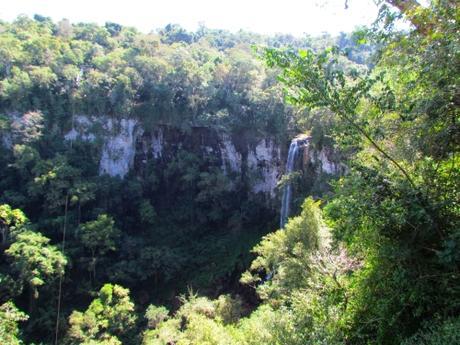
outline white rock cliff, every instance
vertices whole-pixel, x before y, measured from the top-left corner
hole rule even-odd
[[[99,173],[124,178],[133,167],[136,155],[136,141],[143,136],[144,131],[137,120],[129,118],[120,118],[116,119],[106,116],[100,116],[96,117],[81,115],[74,117],[72,129],[64,137],[67,141],[79,140],[99,143],[101,147],[99,166]],[[218,145],[213,147],[207,143],[203,143],[201,149],[207,155],[217,155],[221,162],[221,168],[226,175],[242,173],[244,163],[249,178],[249,182],[253,193],[262,193],[275,197],[277,184],[283,173],[284,165],[280,146],[271,138],[264,138],[252,145],[247,144],[247,161],[244,162],[242,153],[238,150],[229,134],[222,132],[217,134]],[[169,159],[164,156],[164,151],[172,146],[181,147],[182,143],[170,143],[166,138],[164,126],[158,126],[152,130],[143,148],[142,157],[147,157],[149,153],[153,159]],[[330,152],[325,149],[314,151],[307,145],[303,150],[303,162],[309,162],[315,166],[318,173],[335,174],[340,174],[342,168],[340,164],[333,162],[330,158]]]

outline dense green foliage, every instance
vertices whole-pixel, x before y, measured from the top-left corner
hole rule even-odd
[[[131,28],[123,27],[113,30],[113,24],[107,23],[105,27],[88,24],[73,25],[64,20],[56,24],[45,18],[38,17],[34,20],[20,16],[14,23],[2,23],[2,33],[0,43],[0,66],[2,111],[8,110],[23,113],[38,109],[47,115],[47,121],[58,122],[64,129],[73,114],[101,114],[117,116],[138,116],[149,122],[170,123],[187,126],[205,124],[226,125],[236,129],[254,129],[264,131],[282,130],[283,118],[278,116],[284,109],[273,75],[265,70],[260,62],[252,56],[250,44],[267,40],[262,37],[248,34],[234,35],[203,29],[193,34],[174,26],[168,26],[157,34],[142,34]]]
[[[98,343],[121,344],[117,336],[125,336],[134,335],[128,330],[133,328],[136,318],[134,311],[134,304],[130,301],[129,290],[117,285],[105,284],[101,289],[97,298],[91,303],[86,311],[82,313],[75,311],[70,315],[69,320],[70,327],[68,333],[69,339],[68,344],[83,344]]]
[[[292,102],[310,107],[325,107],[337,115],[337,129],[346,131],[347,137],[336,135],[337,141],[342,147],[354,147],[356,151],[348,162],[350,172],[336,184],[336,191],[326,208],[326,214],[336,243],[345,247],[350,254],[359,259],[361,266],[350,278],[344,293],[347,297],[347,306],[340,317],[341,330],[351,344],[370,343],[394,344],[412,333],[428,320],[458,315],[460,299],[457,250],[459,222],[459,141],[458,64],[449,63],[451,59],[458,61],[458,9],[450,2],[434,2],[431,8],[419,8],[408,16],[418,29],[410,33],[385,33],[377,26],[368,33],[368,38],[385,44],[378,55],[376,67],[365,74],[339,68],[340,50],[330,49],[318,54],[308,50],[293,51],[265,50],[264,54],[269,64],[281,67],[283,71],[280,79],[289,89],[289,98]]]
[[[27,320],[28,317],[22,312],[17,309],[15,305],[11,302],[6,302],[0,306],[0,341],[4,344],[18,345],[23,343],[18,339],[19,331],[18,326],[18,322]]]
[[[74,128],[77,117],[81,114],[103,120],[136,119],[145,131],[160,127],[191,139],[195,129],[215,130],[240,139],[243,145],[268,136],[283,144],[289,137],[288,132],[309,127],[297,121],[304,112],[284,103],[282,88],[276,80],[276,72],[267,68],[253,53],[251,44],[287,45],[320,49],[334,42],[350,47],[350,58],[363,61],[369,49],[355,49],[348,36],[297,39],[290,36],[267,37],[243,32],[235,34],[201,27],[196,33],[188,32],[175,25],[169,25],[155,33],[143,34],[135,29],[112,23],[101,26],[90,24],[53,23],[50,19],[38,15],[31,19],[21,15],[13,23],[0,22],[0,227],[2,239],[2,260],[0,264],[1,302],[12,300],[21,308],[29,311],[30,317],[24,328],[27,341],[50,341],[55,337],[51,329],[59,326],[58,338],[63,336],[67,327],[65,320],[75,309],[83,309],[106,281],[129,287],[136,301],[145,307],[152,300],[173,304],[175,296],[190,285],[214,296],[238,285],[238,277],[250,262],[249,249],[276,224],[276,211],[265,196],[250,193],[251,174],[224,173],[212,156],[204,156],[189,146],[178,147],[170,159],[151,161],[122,179],[99,174],[98,166],[103,144],[99,138],[93,142],[63,140],[63,136]],[[92,131],[96,136],[103,131],[95,125]],[[92,342],[104,339],[84,338]]]
[[[338,344],[455,344],[459,343],[460,283],[460,248],[459,67],[458,6],[452,1],[434,1],[426,8],[411,0],[380,1],[381,11],[373,27],[356,32],[353,39],[349,36],[296,39],[286,36],[264,37],[243,32],[235,34],[201,28],[193,34],[174,24],[147,35],[111,22],[104,25],[56,23],[40,16],[0,24],[0,229],[2,237],[0,271],[0,342],[21,345],[21,339],[51,343],[55,337],[64,344],[271,344],[275,345]],[[282,178],[280,184],[293,183],[297,191],[295,204],[301,203],[299,215],[290,218],[284,229],[267,234],[274,227],[276,214],[262,197],[249,193],[248,181],[223,173],[212,160],[182,146],[165,165],[147,165],[140,173],[132,172],[122,180],[97,174],[98,143],[62,141],[77,114],[138,119],[144,127],[171,126],[189,134],[196,127],[217,129],[242,137],[264,135],[283,142],[294,132],[309,130],[312,148],[335,147],[347,169],[341,179],[314,181],[300,172]],[[410,22],[412,30],[400,32],[393,25],[399,16]],[[60,302],[60,315],[50,301]],[[258,60],[249,45],[257,44]]]

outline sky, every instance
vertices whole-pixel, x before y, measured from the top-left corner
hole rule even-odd
[[[349,32],[353,30],[355,26],[370,24],[377,16],[377,7],[372,0],[348,0],[348,9],[345,9],[345,0],[0,0],[0,19],[10,21],[14,20],[19,14],[25,14],[31,17],[35,14],[51,17],[55,22],[67,17],[72,22],[92,22],[103,24],[108,21],[114,22],[128,26],[133,26],[144,32],[149,32],[170,23],[179,24],[189,30],[195,30],[201,22],[208,28],[236,31],[240,29],[264,34],[283,33],[289,33],[298,36],[308,33],[313,35],[325,32],[336,34],[342,31]]]

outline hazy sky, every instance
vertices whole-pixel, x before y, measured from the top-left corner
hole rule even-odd
[[[262,33],[274,33],[279,32],[300,35],[304,33],[317,34],[325,31],[335,34],[341,31],[351,31],[357,25],[370,24],[376,17],[377,9],[372,0],[349,0],[349,8],[345,10],[345,0],[206,0],[0,0],[0,19],[11,21],[20,14],[34,15],[39,14],[52,17],[56,21],[66,18],[73,22],[96,22],[100,24],[110,21],[130,26],[134,26],[142,31],[147,32],[170,23],[177,23],[190,30],[194,30],[200,21],[210,28],[219,28],[234,31],[241,29]]]

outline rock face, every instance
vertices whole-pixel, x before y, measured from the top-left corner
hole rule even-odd
[[[226,173],[233,172],[241,172],[242,162],[242,156],[236,149],[234,145],[230,136],[226,134],[221,134],[221,143],[220,147],[222,164],[221,165],[222,170]]]
[[[106,121],[107,129],[111,135],[109,135],[103,145],[101,158],[99,166],[99,170],[100,174],[108,174],[111,176],[115,176],[124,177],[129,171],[133,164],[136,151],[135,150],[135,142],[136,138],[135,127],[137,123],[134,119],[122,119],[114,129],[114,121]]]
[[[64,137],[68,141],[80,140],[93,142],[99,139],[102,143],[101,157],[99,164],[99,173],[123,178],[129,171],[133,165],[135,154],[135,145],[136,137],[143,132],[137,125],[137,121],[133,119],[121,119],[117,120],[107,117],[91,117],[80,115],[75,117],[73,127]]]
[[[94,143],[99,149],[99,175],[107,174],[114,177],[124,178],[131,170],[137,175],[147,163],[159,164],[163,166],[173,159],[179,150],[185,150],[194,153],[220,169],[234,180],[244,181],[252,193],[262,193],[272,200],[276,195],[277,183],[285,172],[288,145],[282,145],[273,138],[253,137],[234,135],[208,127],[193,127],[185,131],[166,125],[159,125],[146,129],[138,120],[131,118],[114,118],[107,116],[98,116],[78,115],[73,118],[71,129],[65,133],[64,139],[69,142],[82,141]],[[295,161],[295,169],[319,176],[323,174],[342,175],[346,169],[335,157],[333,150],[329,148],[315,149],[308,145],[302,145]],[[10,150],[12,146],[11,133],[3,131],[0,135],[0,144]]]
[[[81,115],[75,116],[71,130],[66,133],[64,137],[67,141],[83,140],[100,145],[99,173],[122,178],[132,170],[139,174],[147,163],[164,164],[172,160],[179,150],[185,150],[193,153],[217,166],[228,176],[245,179],[252,193],[262,193],[271,198],[275,198],[277,183],[284,173],[287,156],[287,147],[283,147],[272,138],[261,138],[232,136],[225,132],[205,127],[192,127],[186,132],[170,126],[158,125],[149,129],[143,128],[137,120],[126,118],[116,119],[106,116],[94,117]],[[344,167],[334,159],[334,152],[329,148],[313,149],[309,143],[309,137],[301,136],[305,142],[299,149],[295,163],[295,170],[300,170],[316,176],[323,174],[339,175],[344,173]]]
[[[302,161],[301,159],[302,170],[308,169],[309,166],[314,167],[316,174],[339,175],[344,174],[346,167],[335,158],[335,154],[332,149],[324,147],[319,150],[311,148],[311,145],[306,145],[301,148],[302,154]]]
[[[142,163],[146,163],[150,160],[157,160],[158,164],[172,159],[180,148],[194,153],[214,163],[228,176],[246,176],[249,180],[250,189],[254,193],[262,193],[274,196],[277,182],[282,173],[282,161],[280,148],[273,139],[261,139],[254,144],[240,138],[235,138],[227,133],[204,127],[194,127],[187,133],[165,126],[160,126],[150,131],[146,131],[137,139],[140,146],[138,152],[142,152]]]
[[[281,161],[281,149],[272,139],[262,139],[257,144],[254,150],[249,151],[247,161],[249,170],[257,172],[259,174],[251,185],[251,189],[255,193],[261,192],[270,194],[271,198],[275,196],[275,188],[281,175],[282,162]]]
[[[187,132],[169,126],[159,125],[147,130],[134,119],[114,119],[107,117],[93,117],[80,115],[74,118],[73,128],[65,134],[64,138],[69,141],[79,140],[100,143],[101,149],[99,168],[99,173],[122,178],[131,170],[142,170],[142,166],[152,161],[156,164],[163,164],[171,160],[180,149],[192,152],[216,164],[226,175],[243,176],[248,179],[250,190],[254,193],[263,193],[270,197],[274,197],[277,183],[282,174],[283,164],[280,146],[271,138],[236,138],[227,133],[204,127],[193,127]]]
[[[63,137],[69,141],[80,140],[93,142],[97,138],[93,133],[95,130],[94,126],[97,124],[103,125],[105,121],[97,118],[84,116],[85,115],[79,115],[74,117],[72,129]]]

